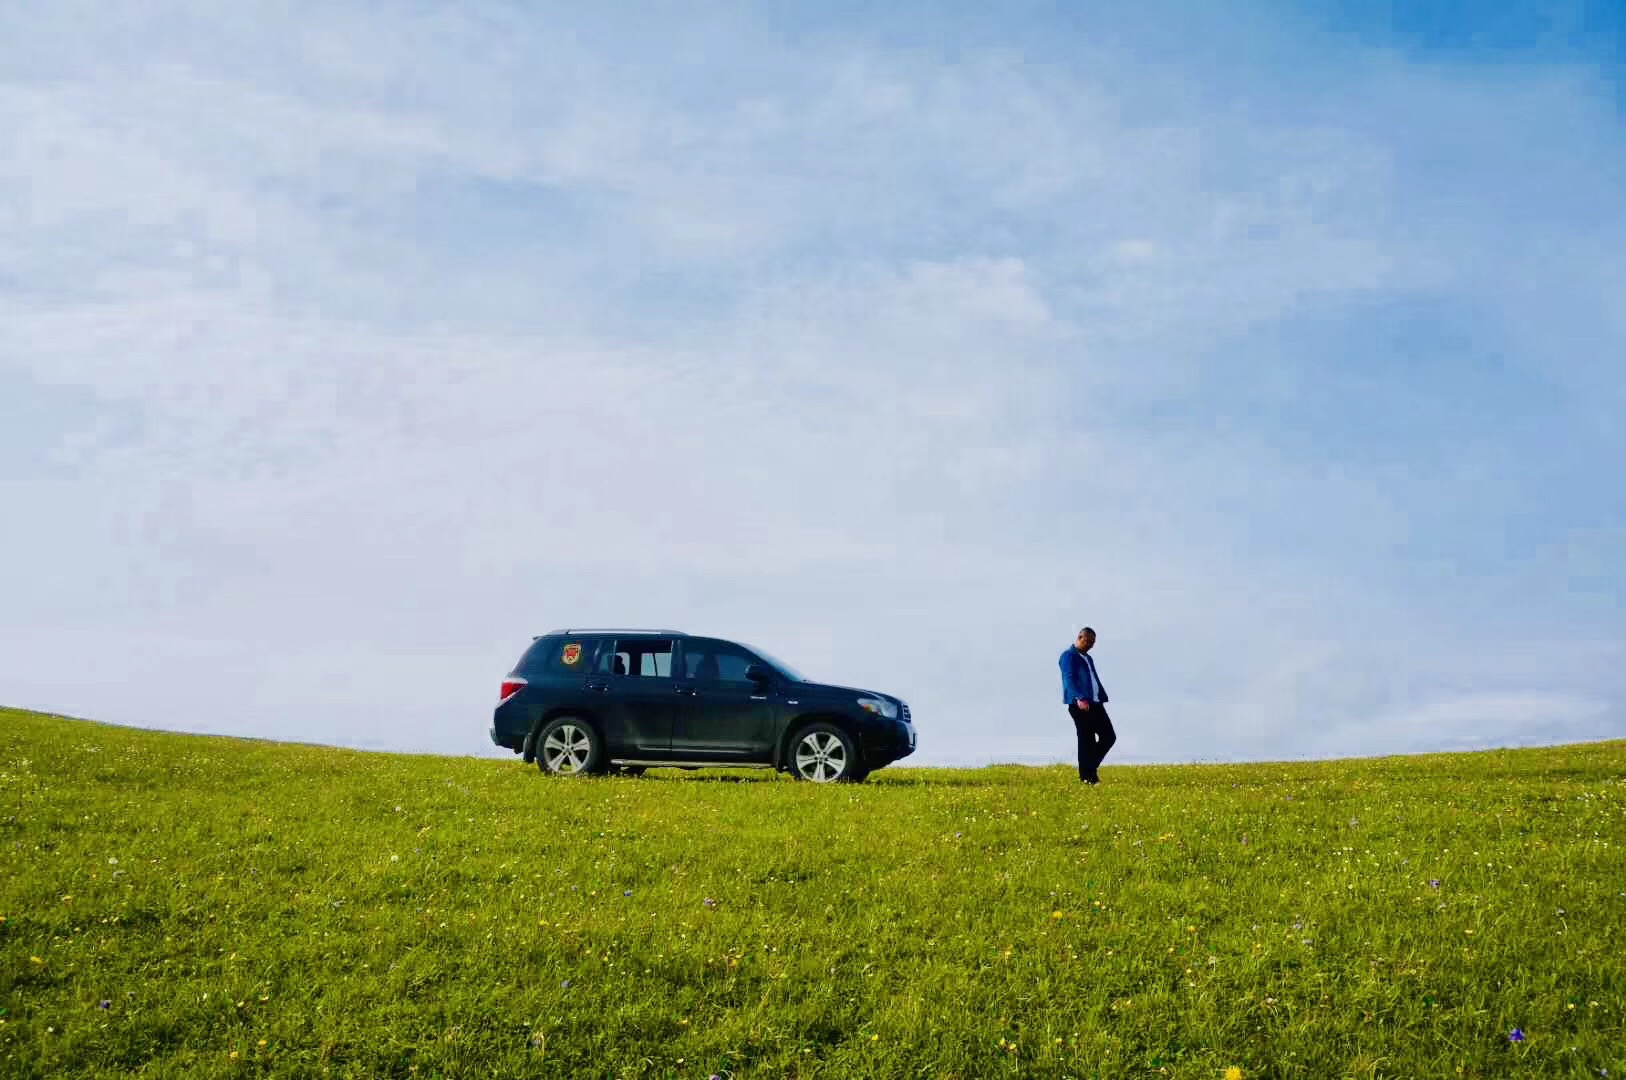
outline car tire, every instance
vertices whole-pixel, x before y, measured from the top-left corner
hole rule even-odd
[[[603,739],[589,722],[574,716],[558,717],[544,725],[537,734],[534,744],[536,764],[542,772],[551,775],[592,775],[604,772],[606,767]]]
[[[795,780],[813,782],[860,781],[868,774],[859,763],[856,741],[838,726],[827,722],[815,722],[799,730],[789,742],[787,758],[790,773]]]

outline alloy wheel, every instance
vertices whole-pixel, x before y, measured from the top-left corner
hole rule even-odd
[[[592,740],[589,733],[576,724],[562,724],[550,731],[544,740],[539,754],[549,772],[560,774],[573,774],[582,772],[592,752]]]
[[[795,763],[799,775],[805,779],[817,782],[829,782],[839,779],[846,770],[848,759],[847,748],[835,733],[827,731],[814,731],[802,738],[798,744],[795,755]]]

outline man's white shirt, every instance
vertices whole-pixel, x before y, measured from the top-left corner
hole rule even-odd
[[[1088,653],[1080,652],[1086,666],[1090,681],[1090,696],[1088,700],[1092,703],[1099,703],[1101,698],[1099,681],[1093,664],[1093,660]]]

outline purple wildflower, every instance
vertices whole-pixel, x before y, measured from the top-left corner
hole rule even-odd
[[[103,999],[98,1003],[98,1008],[102,1010],[110,1010],[112,1002],[107,999]]]
[[[1428,882],[1429,887],[1436,890],[1440,889],[1441,883],[1439,879],[1430,879]]]
[[[703,905],[708,908],[715,908],[719,902],[712,898],[708,897],[703,899]]]
[[[630,897],[633,895],[632,890],[629,889],[624,891],[623,896],[626,897]]]
[[[567,989],[571,987],[571,982],[569,979],[561,980],[560,987],[563,989]]]
[[[1515,1027],[1509,1033],[1507,1037],[1510,1042],[1517,1043],[1525,1041],[1526,1036],[1521,1028]]]

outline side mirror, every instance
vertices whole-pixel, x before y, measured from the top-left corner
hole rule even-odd
[[[765,686],[772,682],[772,671],[766,666],[759,663],[752,663],[746,669],[745,676],[748,681]]]

